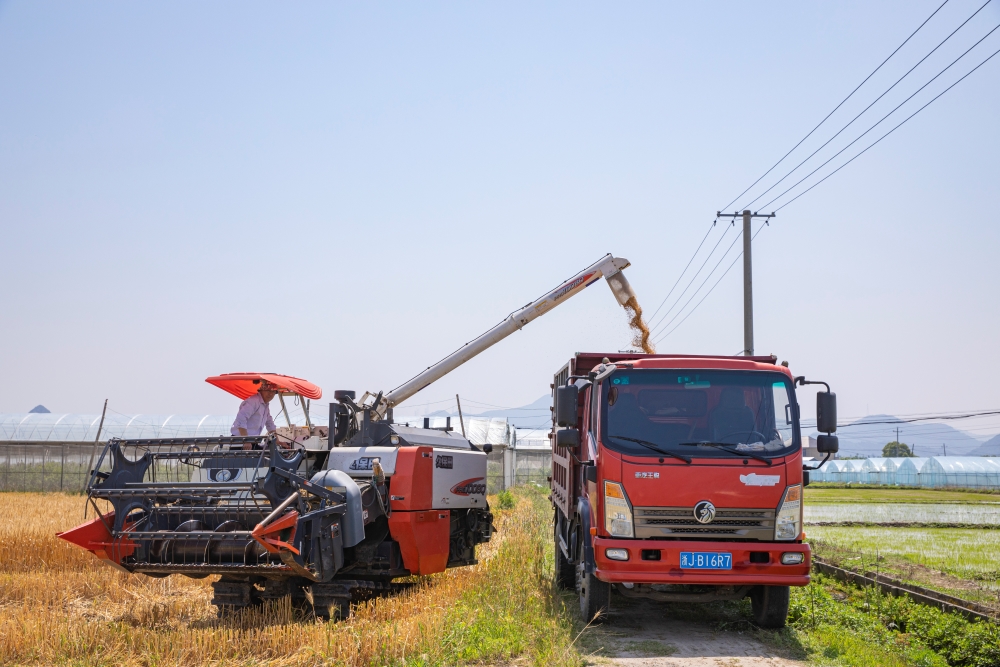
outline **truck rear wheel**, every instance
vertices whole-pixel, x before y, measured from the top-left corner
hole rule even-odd
[[[752,589],[750,593],[752,612],[755,623],[761,628],[776,629],[785,627],[790,601],[790,588],[786,586],[758,586]]]
[[[586,571],[585,545],[584,538],[580,538],[578,546],[575,573],[575,580],[576,590],[579,596],[581,613],[584,621],[588,623],[597,620],[609,610],[610,584],[597,579],[595,575]]]

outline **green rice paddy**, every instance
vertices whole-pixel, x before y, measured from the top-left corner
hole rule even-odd
[[[807,527],[813,524],[850,522],[875,525],[880,524],[933,524],[939,527],[966,527],[972,525],[1000,528],[1000,505],[980,503],[887,503],[883,502],[865,503],[834,503],[824,504],[807,502],[804,507],[804,519]]]
[[[895,487],[877,487],[857,488],[835,487],[819,487],[810,486],[805,489],[805,506],[811,504],[846,503],[930,503],[934,504],[949,503],[986,503],[1000,505],[1000,494],[952,490],[941,490],[925,488]]]
[[[1000,531],[975,529],[904,528],[888,527],[839,527],[813,526],[806,528],[810,541],[818,541],[856,552],[856,565],[866,561],[866,569],[875,569],[875,556],[891,556],[961,578],[980,581],[996,581],[1000,570]]]

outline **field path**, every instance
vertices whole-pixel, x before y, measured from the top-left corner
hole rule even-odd
[[[630,601],[628,608],[615,610],[606,624],[602,625],[587,643],[596,654],[588,661],[592,664],[608,664],[632,667],[791,667],[804,665],[804,663],[784,657],[776,650],[756,640],[747,632],[717,629],[717,624],[698,620],[683,620],[664,613],[665,604],[648,601]]]

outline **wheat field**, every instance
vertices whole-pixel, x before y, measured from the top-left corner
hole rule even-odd
[[[80,495],[0,493],[0,665],[70,664],[75,665],[362,665],[504,663],[579,665],[581,660],[572,647],[570,622],[551,586],[552,562],[548,503],[538,490],[519,490],[514,509],[496,512],[498,532],[490,544],[479,546],[480,564],[427,577],[406,593],[358,604],[350,621],[325,623],[295,613],[286,600],[219,619],[211,605],[211,580],[174,576],[158,579],[124,573],[99,562],[90,554],[55,537],[55,533],[81,523],[85,499]]]

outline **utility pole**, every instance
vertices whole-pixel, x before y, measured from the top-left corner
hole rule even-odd
[[[717,211],[717,217],[727,217],[735,219],[742,216],[743,224],[743,258],[744,280],[744,356],[753,356],[754,352],[753,323],[752,268],[752,261],[751,244],[752,240],[751,225],[752,219],[757,217],[767,219],[775,217],[775,213],[765,214],[753,213],[749,210],[745,210],[741,213],[723,214]]]

